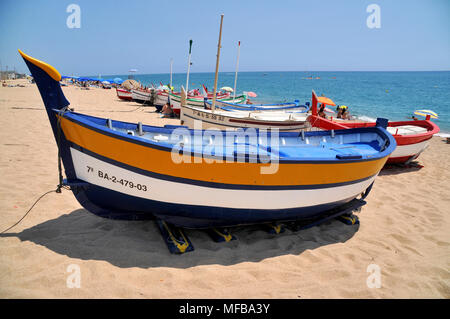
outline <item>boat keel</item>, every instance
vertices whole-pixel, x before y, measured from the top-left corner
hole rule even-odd
[[[318,219],[308,221],[308,222],[304,221],[298,222],[292,222],[288,224],[288,228],[292,231],[296,232],[302,230],[317,226],[327,221],[332,219],[336,219],[344,215],[352,215],[352,212],[356,211],[360,211],[361,207],[367,203],[361,199],[354,199],[348,203],[338,208],[333,209],[329,211],[322,217]],[[359,225],[359,220],[358,223]]]

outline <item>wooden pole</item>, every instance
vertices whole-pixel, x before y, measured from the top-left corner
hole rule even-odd
[[[189,42],[190,44],[189,49],[188,66],[187,74],[186,87],[186,94],[188,91],[189,76],[191,61],[191,55],[192,41],[193,43],[192,38]]]
[[[217,87],[218,73],[219,63],[220,53],[221,43],[222,27],[224,14],[221,14],[221,18],[219,36],[218,46],[217,55],[216,65],[215,76],[214,85],[213,98],[211,110],[212,110],[213,113],[215,110],[216,95]]]
[[[186,105],[187,94],[183,86],[181,86],[181,90],[180,101],[181,106],[186,106],[187,104]],[[181,109],[182,111],[182,108]]]
[[[239,62],[240,48],[240,41],[238,41],[238,51],[237,58],[236,69],[235,76],[234,89],[233,93],[234,91],[234,96],[233,100],[234,99],[236,98],[236,94],[237,78]]]

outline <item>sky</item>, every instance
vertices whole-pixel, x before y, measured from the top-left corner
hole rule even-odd
[[[220,19],[220,14],[224,14],[219,71],[233,73],[236,67],[237,42],[241,41],[239,71],[417,71],[450,70],[450,1],[446,0],[351,0],[341,1],[325,0],[309,1],[297,0],[257,1],[249,0],[205,1],[195,0],[173,1],[131,0],[126,1],[44,0],[29,1],[21,0],[0,0],[0,62],[2,70],[15,68],[20,72],[29,72],[18,54],[17,49],[52,65],[65,75],[127,74],[129,69],[136,68],[139,74],[168,73],[173,58],[173,73],[185,73],[187,69],[189,39],[193,39],[191,72],[214,72],[215,68]],[[373,13],[365,11],[370,4],[377,4],[380,9],[380,28],[368,28],[366,19]],[[66,11],[69,4],[77,4],[80,8],[80,28],[68,28],[67,20],[71,13]]]

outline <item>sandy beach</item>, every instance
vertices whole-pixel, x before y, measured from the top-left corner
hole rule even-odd
[[[186,231],[196,250],[183,255],[170,255],[154,221],[120,221],[100,218],[83,209],[70,191],[65,190],[60,194],[52,193],[43,198],[20,224],[0,237],[0,298],[450,298],[450,145],[441,137],[433,137],[429,147],[416,161],[423,167],[405,169],[399,168],[384,169],[377,179],[365,205],[359,214],[360,225],[348,226],[336,220],[299,232],[286,231],[279,235],[271,235],[259,227],[242,227],[232,231],[238,239],[229,243],[214,243],[204,231]],[[18,79],[10,84],[22,83],[27,87],[0,87],[0,228],[1,232],[20,219],[40,195],[55,188],[58,182],[57,149],[37,86]],[[70,86],[62,89],[75,111],[101,117],[153,125],[180,124],[178,119],[163,119],[150,107],[140,107],[137,103],[120,101],[113,90],[93,89],[85,90]],[[381,271],[381,288],[371,288],[367,284],[369,265],[377,265]],[[69,288],[67,283],[72,265],[80,269],[80,288]]]

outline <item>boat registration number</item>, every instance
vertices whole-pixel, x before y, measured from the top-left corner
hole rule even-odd
[[[198,111],[193,110],[194,115],[205,118],[205,119],[209,119],[221,121],[224,121],[225,117],[223,116],[218,115],[214,114],[210,114]]]
[[[147,185],[142,184],[121,178],[119,178],[107,172],[100,170],[97,169],[97,174],[98,178],[100,178],[104,180],[107,180],[115,184],[119,184],[125,187],[128,187],[132,189],[136,189],[140,191],[146,192],[148,188],[147,189]],[[86,166],[87,168],[87,172],[90,173],[94,173],[95,175],[95,170],[94,168],[90,166]]]

